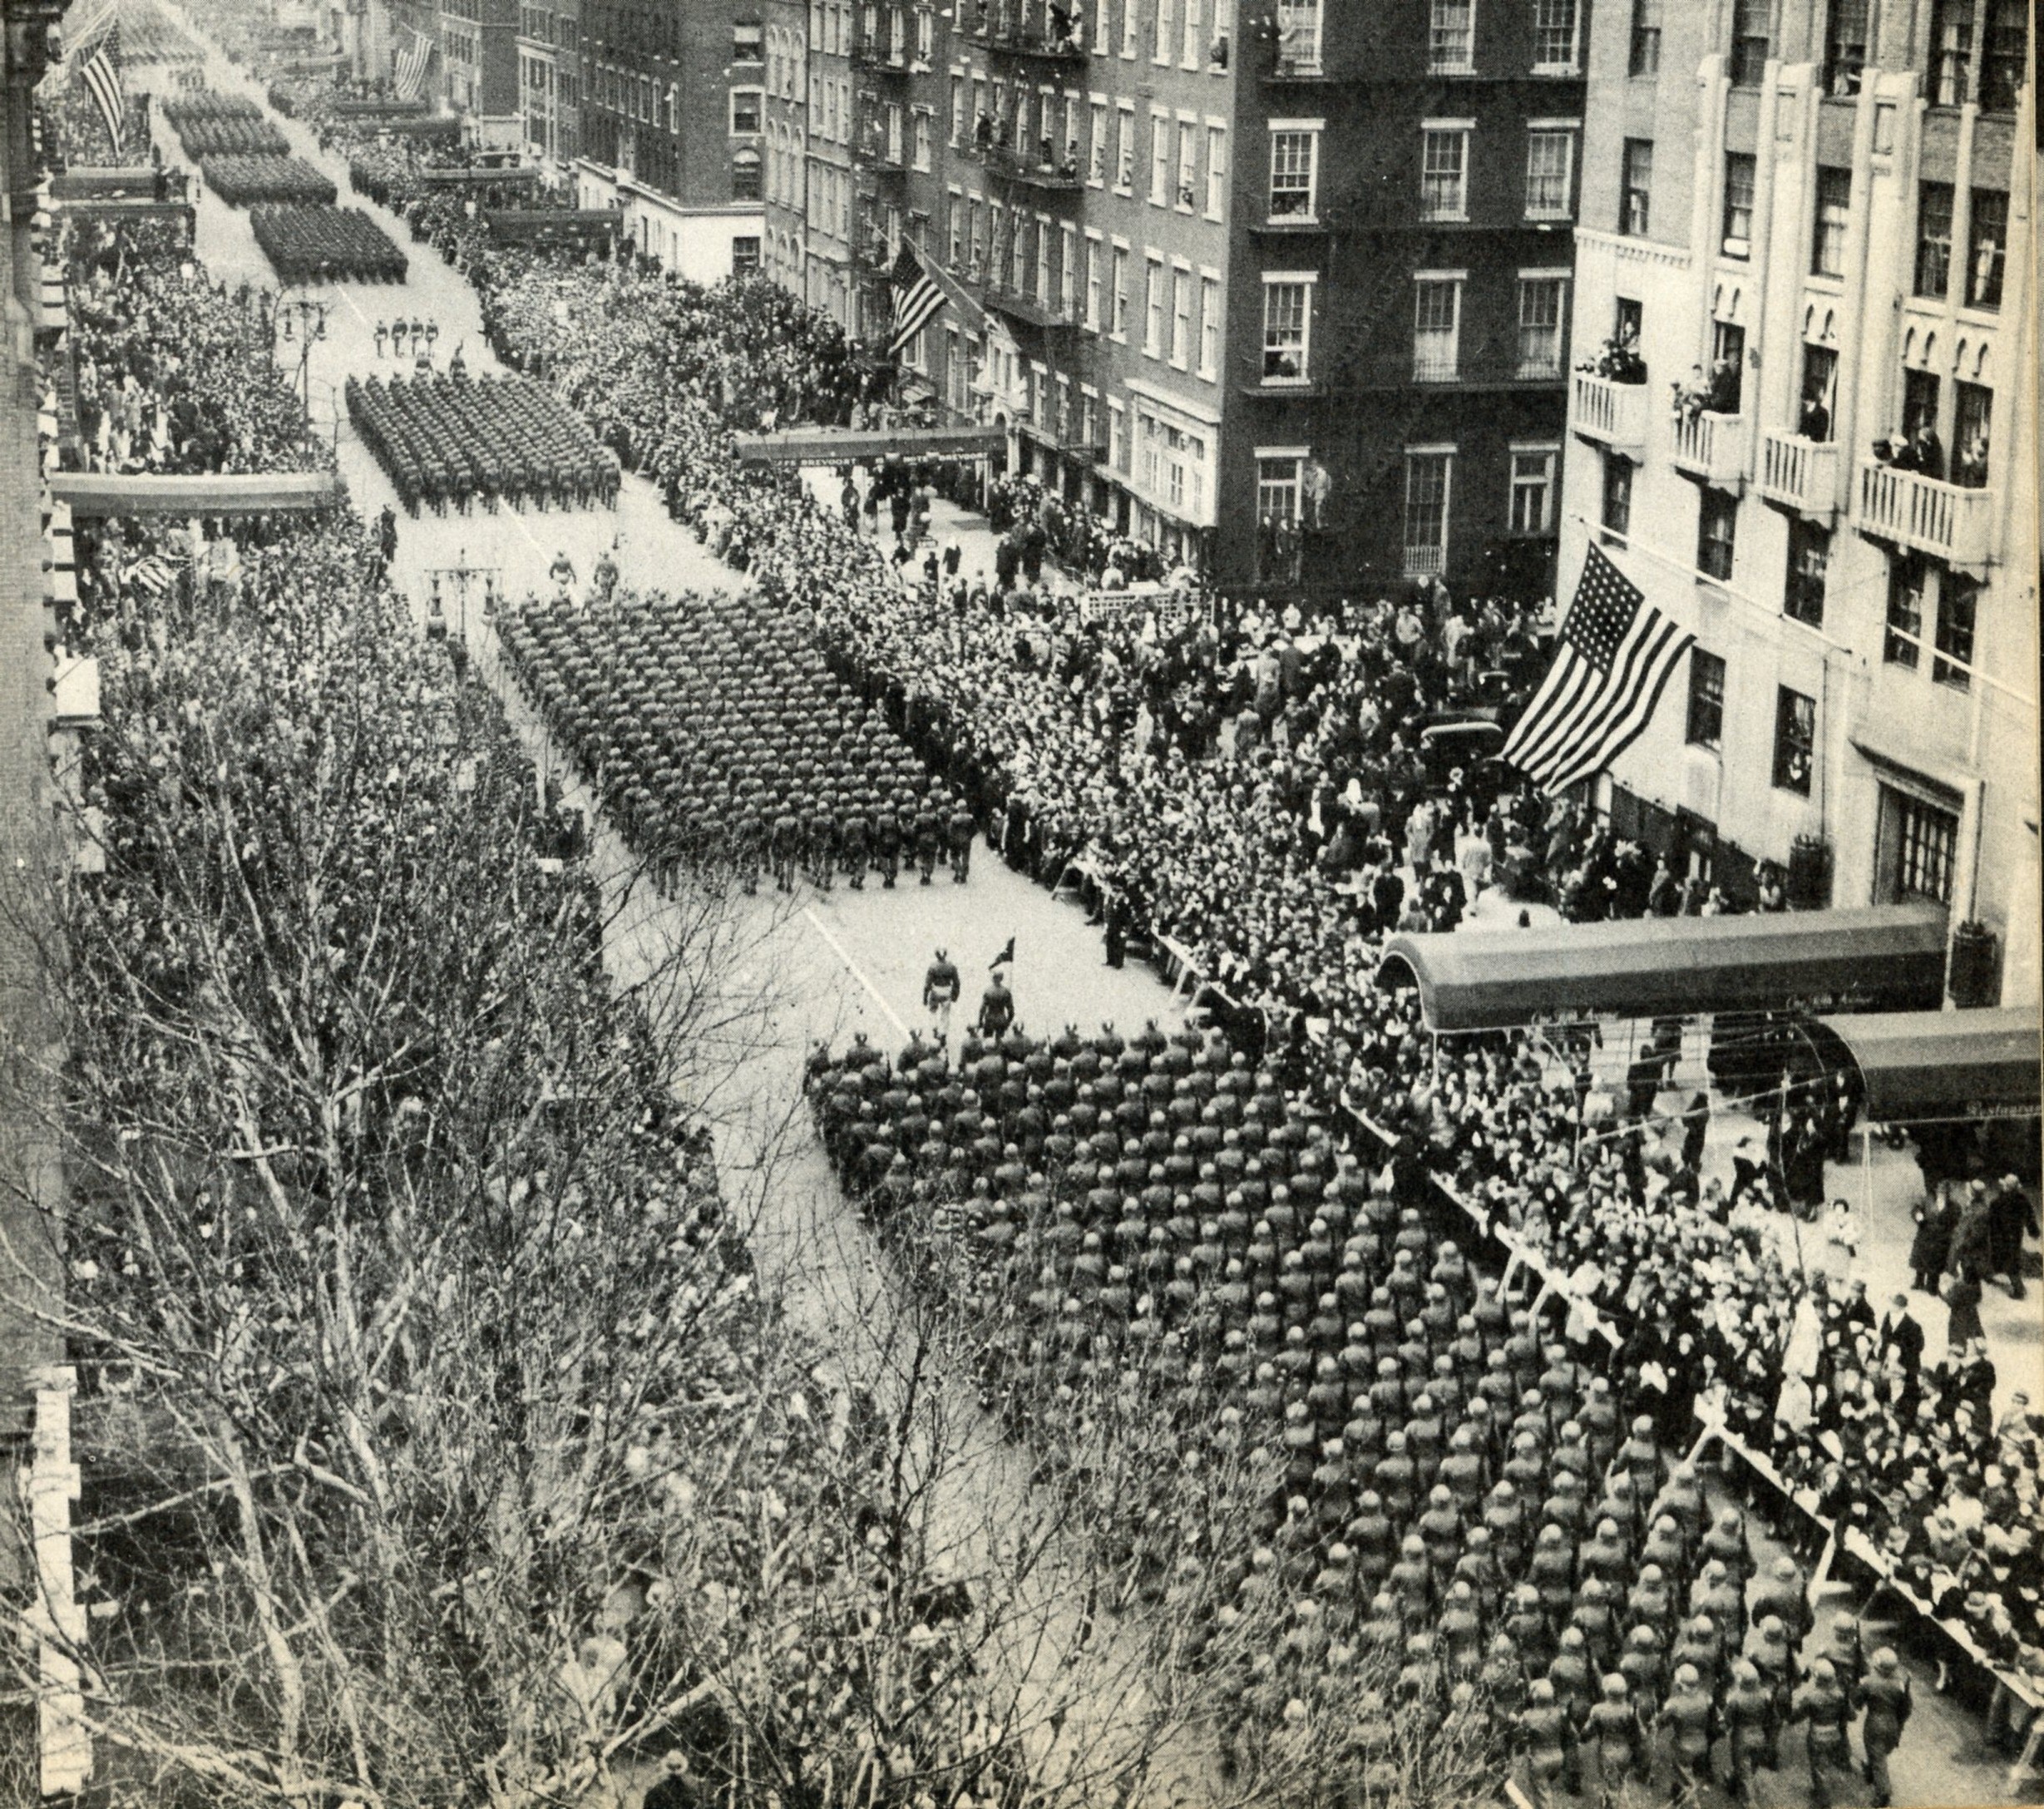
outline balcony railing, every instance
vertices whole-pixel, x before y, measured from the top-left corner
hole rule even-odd
[[[1716,487],[1737,488],[1745,479],[1741,417],[1704,410],[1692,414],[1679,409],[1674,416],[1674,462],[1679,469]]]
[[[1622,383],[1586,372],[1576,373],[1571,424],[1577,433],[1587,439],[1637,452],[1644,447],[1647,437],[1647,385]]]
[[[1075,192],[1084,185],[1077,162],[1069,161],[1061,165],[1049,164],[1006,147],[997,146],[985,151],[983,161],[990,170],[1014,182],[1049,192]]]
[[[1838,445],[1834,442],[1813,441],[1796,435],[1771,431],[1762,433],[1760,488],[1768,500],[1829,522],[1837,507]]]
[[[1089,56],[1082,38],[1076,32],[1063,35],[1054,33],[1047,21],[1038,17],[1006,17],[996,16],[985,32],[985,42],[993,49],[1013,55],[1029,57],[1060,62],[1084,63]]]
[[[1016,289],[1005,284],[989,284],[982,297],[988,307],[1007,318],[1029,326],[1045,329],[1075,327],[1078,324],[1075,311],[1067,311],[1056,298],[1045,304],[1033,290]]]
[[[877,73],[908,73],[911,67],[906,43],[894,43],[884,36],[868,36],[862,33],[855,38],[848,57],[853,66]]]
[[[1432,546],[1409,546],[1404,549],[1404,571],[1406,576],[1415,577],[1439,576],[1444,569],[1444,546],[1436,544]]]
[[[1980,568],[1988,562],[1995,494],[1991,489],[1971,489],[1869,459],[1859,464],[1854,523],[1866,536],[1938,556],[1961,567]]]

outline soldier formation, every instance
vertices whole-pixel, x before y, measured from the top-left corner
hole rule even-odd
[[[617,462],[550,390],[525,378],[481,378],[451,374],[362,382],[350,378],[344,387],[348,417],[394,485],[407,511],[416,517],[422,503],[442,514],[450,502],[465,512],[478,497],[492,512],[505,501],[516,507],[615,505],[620,480]],[[409,335],[424,349],[431,336],[419,331]]]
[[[258,244],[284,284],[307,282],[404,282],[408,267],[407,257],[380,228],[361,210],[326,205],[259,205],[250,210],[250,223]]]
[[[1894,1652],[1868,1652],[1852,1616],[1815,1629],[1804,1573],[1787,1554],[1760,1569],[1739,1507],[1711,1501],[1696,1468],[1666,1459],[1649,1416],[1630,1417],[1637,1379],[1588,1372],[1431,1223],[1287,1098],[1275,1077],[1217,1038],[1150,1026],[1139,1036],[971,1033],[952,1052],[917,1034],[893,1060],[865,1040],[812,1057],[807,1084],[829,1154],[848,1189],[891,1236],[945,1243],[968,1278],[951,1305],[982,1329],[985,1398],[1018,1434],[1055,1448],[1079,1403],[1103,1387],[1139,1391],[1187,1451],[1277,1447],[1286,1471],[1249,1552],[1218,1554],[1235,1596],[1287,1590],[1315,1632],[1241,1679],[1245,1718],[1282,1714],[1301,1663],[1350,1666],[1428,1727],[1472,1703],[1485,1707],[1498,1744],[1518,1749],[1536,1797],[1661,1776],[1677,1797],[1713,1777],[1748,1802],[1757,1771],[1804,1767],[1819,1809],[1852,1763],[1853,1723],[1876,1804],[1890,1800],[1887,1766],[1912,1702]],[[941,949],[925,986],[941,1034],[959,976]],[[911,1272],[957,1273],[919,1251]]]
[[[955,883],[965,883],[978,823],[947,788],[931,779],[907,747],[831,672],[793,615],[723,591],[626,594],[586,615],[572,601],[531,605],[502,623],[502,645],[518,682],[664,887],[683,865],[731,868],[748,892],[770,874],[776,890],[792,892],[799,876],[826,891],[840,877],[858,890],[876,874],[883,889],[893,889],[906,869],[927,886],[947,858]]]

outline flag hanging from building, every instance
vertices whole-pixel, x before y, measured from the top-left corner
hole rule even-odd
[[[393,69],[394,87],[399,98],[408,101],[416,99],[422,91],[432,51],[431,41],[413,28],[411,44],[398,53]]]
[[[944,305],[943,291],[924,269],[911,241],[904,239],[892,271],[892,330],[888,349],[890,358],[897,358],[913,343],[917,335]]]
[[[116,159],[124,149],[125,98],[121,76],[112,52],[117,51],[118,23],[111,28],[85,63],[80,73],[107,130]]]
[[[1502,749],[1500,758],[1518,768],[1546,793],[1555,794],[1604,769],[1641,734],[1651,720],[1670,675],[1696,639],[1645,601],[1644,595],[1593,542],[1560,635],[1554,661]]]

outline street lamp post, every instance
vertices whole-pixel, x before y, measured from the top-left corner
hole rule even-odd
[[[469,606],[472,592],[478,598],[485,623],[492,618],[502,594],[502,567],[468,564],[465,548],[459,551],[456,565],[427,569],[429,588],[427,632],[429,638],[445,639],[448,634],[445,607],[451,599],[457,610],[453,638],[466,655]]]
[[[303,406],[309,420],[309,363],[314,344],[325,339],[330,303],[322,299],[285,291],[279,298],[274,314],[277,337],[284,343],[299,344],[296,382],[301,391]]]

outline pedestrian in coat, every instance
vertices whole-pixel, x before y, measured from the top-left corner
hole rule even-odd
[[[2037,1235],[2039,1225],[2037,1208],[2014,1174],[2005,1174],[1988,1204],[1988,1274],[2006,1277],[2011,1298],[2022,1300],[2026,1292],[2022,1272],[2025,1234]]]
[[[1909,1257],[1914,1287],[1919,1292],[1936,1292],[1938,1277],[1943,1273],[1958,1220],[1956,1212],[1948,1197],[1940,1193],[1920,1201],[1912,1213],[1916,1226]]]

